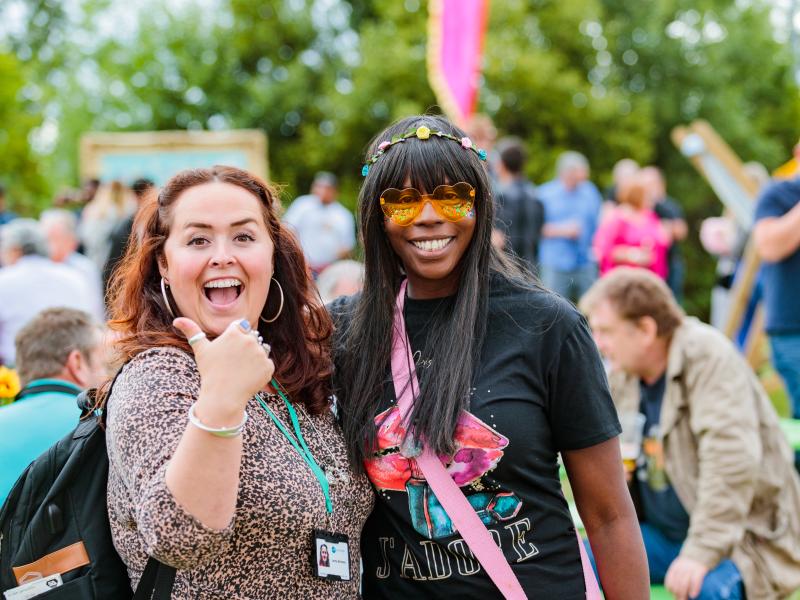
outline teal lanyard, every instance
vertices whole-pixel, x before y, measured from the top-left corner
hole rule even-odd
[[[323,470],[315,460],[303,437],[296,411],[277,382],[273,377],[271,384],[282,399],[287,409],[292,423],[295,435],[291,435],[282,422],[267,405],[259,394],[257,398],[258,402],[267,413],[278,428],[304,460],[319,482],[325,498],[326,509],[329,515],[334,511],[330,494],[328,478]]]

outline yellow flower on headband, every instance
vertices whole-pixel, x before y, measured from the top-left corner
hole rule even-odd
[[[404,142],[409,139],[415,137],[421,140],[428,140],[432,135],[457,142],[465,149],[475,152],[479,159],[483,161],[487,161],[487,154],[485,150],[476,148],[468,137],[458,137],[439,130],[432,130],[428,127],[423,125],[415,129],[411,129],[402,134],[393,135],[390,140],[384,140],[378,145],[376,153],[367,159],[361,170],[361,175],[366,178],[370,172],[370,167],[376,163],[385,153],[392,146],[398,143]]]

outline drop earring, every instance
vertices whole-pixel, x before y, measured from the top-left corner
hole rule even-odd
[[[175,315],[171,307],[168,296],[165,288],[169,285],[165,283],[165,279],[161,276],[160,284],[162,296],[169,315],[174,319]]]

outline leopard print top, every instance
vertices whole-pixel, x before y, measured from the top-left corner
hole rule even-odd
[[[192,356],[173,348],[159,348],[142,352],[126,366],[116,382],[108,403],[107,442],[110,465],[108,481],[108,511],[114,544],[126,565],[134,589],[150,555],[178,569],[172,596],[174,600],[204,599],[259,600],[270,598],[357,598],[359,586],[360,531],[375,502],[369,482],[363,475],[355,475],[348,467],[343,438],[330,412],[311,417],[302,410],[297,410],[303,434],[316,460],[329,474],[334,511],[329,524],[320,487],[317,479],[254,398],[247,407],[250,418],[244,430],[244,446],[236,511],[230,527],[221,531],[209,529],[178,505],[165,483],[165,469],[187,425],[187,411],[199,392],[200,377]],[[315,527],[348,535],[351,555],[351,580],[343,583],[317,579],[312,573],[312,531]],[[281,399],[266,402],[286,424],[290,420]]]

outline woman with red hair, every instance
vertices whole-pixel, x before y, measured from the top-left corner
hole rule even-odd
[[[108,509],[114,543],[125,563],[135,587],[150,556],[177,569],[172,598],[354,597],[358,594],[359,535],[374,500],[365,477],[350,472],[343,440],[330,409],[330,317],[314,298],[300,247],[276,216],[274,191],[254,176],[232,167],[218,167],[179,172],[139,211],[126,255],[112,281],[111,324],[120,334],[117,347],[123,367],[107,398],[107,441],[109,458]],[[315,529],[338,533],[337,540],[349,539],[349,580],[329,581],[316,576],[310,559],[317,548]]]

